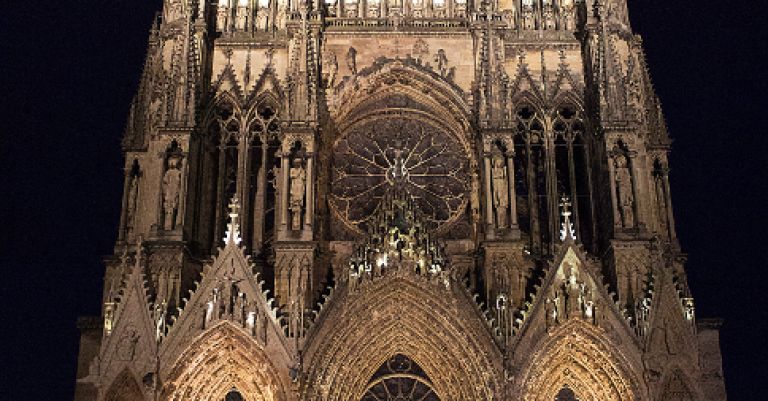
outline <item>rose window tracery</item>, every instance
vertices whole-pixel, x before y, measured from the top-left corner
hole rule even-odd
[[[413,198],[425,219],[425,225],[431,229],[444,228],[457,219],[466,206],[469,183],[468,174],[468,157],[465,150],[450,134],[424,121],[400,117],[392,117],[359,124],[334,144],[334,166],[332,178],[332,207],[349,227],[359,232],[367,231],[367,223],[380,204],[386,193],[396,188],[408,193]]]
[[[383,364],[374,375],[361,401],[408,401],[412,400],[425,401],[439,401],[440,399],[434,391],[431,383],[425,373],[414,361],[403,355],[396,355]]]

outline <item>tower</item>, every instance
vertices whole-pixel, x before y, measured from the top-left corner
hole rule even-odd
[[[217,0],[166,0],[150,34],[146,64],[124,135],[125,177],[123,204],[114,255],[106,258],[102,316],[83,320],[76,399],[116,401],[161,400],[297,401],[302,400],[725,400],[717,321],[697,319],[684,271],[685,258],[676,238],[668,177],[670,140],[647,70],[640,37],[632,32],[623,0],[522,0],[493,2],[458,0]]]

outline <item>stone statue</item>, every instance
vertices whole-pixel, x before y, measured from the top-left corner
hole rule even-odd
[[[243,6],[239,6],[237,9],[236,18],[236,27],[238,31],[244,31],[246,30],[247,20],[248,19],[247,14],[247,7]]]
[[[291,223],[291,230],[297,230],[301,229],[301,218],[304,201],[306,182],[306,171],[302,165],[302,161],[299,157],[293,160],[293,166],[291,167],[289,172],[290,178],[289,203],[292,216]]]
[[[527,30],[531,30],[535,29],[535,23],[534,16],[533,7],[530,0],[523,0],[522,13],[521,11],[522,19],[522,29]]]
[[[617,207],[620,214],[623,227],[630,228],[634,226],[634,214],[633,210],[634,202],[634,196],[632,190],[632,184],[631,177],[626,156],[622,154],[616,156],[615,161],[615,177],[618,203]]]
[[[130,237],[134,231],[136,214],[137,203],[138,193],[138,175],[131,175],[130,180],[127,197],[126,206],[126,219],[125,224],[126,236]]]
[[[217,17],[216,22],[217,30],[221,32],[227,32],[227,25],[228,7],[224,5],[219,4],[217,12]]]
[[[259,7],[257,11],[256,20],[256,30],[264,32],[268,30],[268,18],[270,9],[267,7]]]
[[[500,155],[493,156],[492,176],[493,192],[492,197],[493,201],[493,205],[496,211],[497,221],[497,227],[502,228],[507,227],[507,209],[509,205],[509,198],[508,181],[504,158]]]
[[[435,60],[437,71],[442,77],[446,77],[448,70],[448,65],[447,67],[448,62],[445,50],[443,49],[439,49],[435,57]]]
[[[356,50],[354,47],[350,47],[346,55],[346,59],[347,67],[349,68],[351,76],[352,75],[356,75],[357,73],[356,58]]]
[[[549,3],[544,5],[542,12],[543,16],[543,26],[545,30],[554,30],[556,26],[555,22],[554,9],[551,3]]]
[[[174,229],[176,225],[181,183],[181,173],[179,164],[181,159],[180,155],[171,155],[168,159],[168,168],[163,177],[162,184],[164,220],[163,226],[165,230],[170,230]]]
[[[338,69],[338,64],[336,55],[333,51],[329,49],[325,49],[323,53],[323,57],[322,64],[326,86],[326,88],[331,88],[335,85],[335,80]]]

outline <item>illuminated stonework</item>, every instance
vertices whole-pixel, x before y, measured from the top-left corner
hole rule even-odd
[[[639,36],[631,31],[624,0],[523,0],[492,2],[453,0],[376,0],[360,1],[164,0],[163,12],[151,32],[145,68],[124,136],[125,174],[123,206],[114,256],[107,257],[102,316],[81,319],[82,336],[75,399],[106,401],[586,401],[725,401],[717,321],[697,318],[675,230],[668,174],[669,135],[651,84]]]

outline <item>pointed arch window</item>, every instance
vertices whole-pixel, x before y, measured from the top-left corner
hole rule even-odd
[[[564,386],[558,393],[554,401],[579,401],[575,394],[571,389],[566,386]]]
[[[431,382],[421,367],[405,355],[398,354],[386,361],[376,372],[369,383],[368,387],[362,398],[362,401],[439,401],[440,399],[433,389]]]
[[[245,400],[241,394],[237,389],[231,389],[227,394],[224,399],[224,401],[245,401]]]

